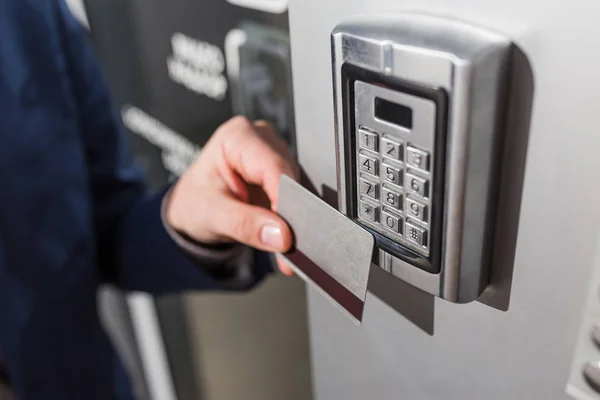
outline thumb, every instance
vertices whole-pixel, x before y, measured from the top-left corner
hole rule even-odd
[[[286,252],[291,248],[293,240],[291,230],[283,219],[271,211],[261,207],[248,204],[229,197],[223,197],[220,202],[219,207],[215,207],[211,216],[213,229],[220,235],[261,250],[271,252]]]

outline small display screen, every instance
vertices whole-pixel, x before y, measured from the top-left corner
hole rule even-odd
[[[376,97],[375,100],[375,115],[378,119],[409,129],[413,127],[412,109],[408,107]]]

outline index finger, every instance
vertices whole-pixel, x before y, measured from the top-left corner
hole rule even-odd
[[[259,135],[255,127],[246,119],[237,118],[231,121],[231,126],[222,128],[229,128],[232,132],[224,136],[221,145],[223,163],[222,167],[234,172],[240,176],[246,183],[261,185],[275,209],[278,200],[279,182],[281,174],[285,174],[295,179],[295,174],[293,164],[265,138]]]

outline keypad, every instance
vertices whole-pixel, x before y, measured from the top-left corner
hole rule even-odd
[[[383,194],[382,203],[387,206],[396,209],[400,209],[401,195],[395,191],[389,188],[384,188],[383,190]]]
[[[407,149],[407,167],[417,168],[428,172],[429,166],[429,157],[428,153],[419,149],[409,146]]]
[[[432,161],[430,152],[416,146],[406,140],[402,140],[369,128],[360,127],[356,130],[357,140],[357,179],[358,191],[357,195],[358,219],[394,241],[415,249],[429,250],[429,228],[431,224],[431,193]]]
[[[402,183],[402,168],[398,166],[386,164],[385,159],[382,164],[381,171],[381,176],[383,177],[384,181],[396,185],[400,186]]]
[[[400,217],[391,213],[383,211],[382,216],[382,225],[387,229],[391,231],[396,234],[400,233],[400,231],[402,224],[402,217]]]
[[[365,202],[361,202],[359,206],[359,215],[364,219],[373,222],[378,222],[379,220],[379,207],[371,205],[371,204]]]
[[[429,197],[428,184],[427,180],[412,174],[408,173],[406,175],[407,180],[406,183],[408,193],[410,193],[424,197]]]
[[[393,160],[401,160],[402,148],[402,144],[397,141],[384,138],[382,141],[382,150],[381,152],[383,156],[389,158]]]
[[[364,129],[359,129],[359,141],[360,147],[373,151],[378,152],[378,138],[377,134]]]
[[[360,194],[367,196],[375,200],[378,199],[378,183],[375,183],[369,180],[363,179],[361,179],[359,183],[359,190]]]
[[[359,167],[361,171],[365,172],[374,176],[378,176],[378,172],[377,168],[378,160],[374,157],[367,155],[363,154],[359,154]]]
[[[406,212],[407,216],[409,216],[418,220],[425,223],[427,222],[427,205],[423,203],[412,198],[406,198]]]
[[[425,245],[426,237],[426,230],[423,228],[409,222],[406,222],[405,230],[407,238],[411,241],[419,245]]]

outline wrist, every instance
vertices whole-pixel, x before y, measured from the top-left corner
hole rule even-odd
[[[174,230],[186,235],[190,235],[185,228],[184,219],[179,214],[175,199],[176,199],[179,192],[179,186],[180,181],[178,180],[173,184],[165,194],[163,201],[163,216],[166,224]]]
[[[169,209],[171,212],[173,207],[168,205],[173,201],[172,195],[174,187],[170,187],[163,196],[160,213],[164,228],[167,233],[184,254],[192,258],[193,261],[198,262],[204,267],[222,267],[228,265],[232,261],[236,259],[243,250],[244,246],[234,242],[227,243],[223,242],[213,243],[206,243],[195,238],[187,234],[175,224],[169,221],[167,217]],[[171,218],[177,218],[176,212]]]

